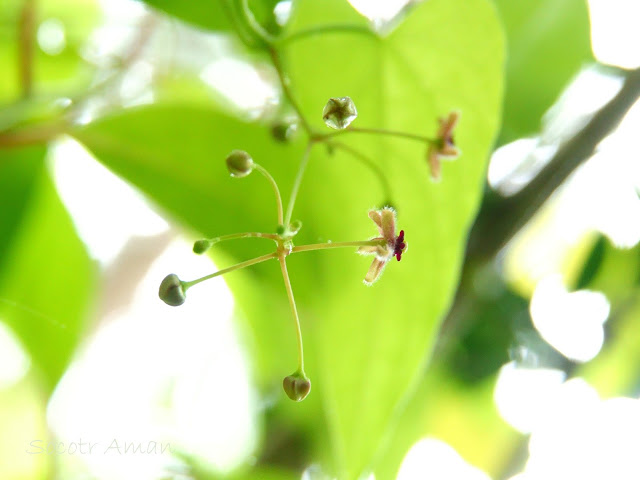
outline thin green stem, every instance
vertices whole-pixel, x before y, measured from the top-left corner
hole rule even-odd
[[[323,250],[337,248],[353,247],[370,246],[377,246],[386,244],[384,240],[370,240],[366,241],[360,241],[338,242],[331,242],[316,244],[311,244],[292,247],[291,253],[294,253],[306,251]]]
[[[290,224],[293,211],[299,190],[310,156],[310,152],[313,144],[309,143],[306,148],[299,166],[292,190],[292,191],[287,207],[284,226],[286,227]]]
[[[363,25],[336,24],[334,25],[325,25],[312,28],[296,32],[278,41],[278,45],[284,45],[290,42],[302,39],[302,38],[329,33],[352,33],[363,34],[371,36],[376,36],[376,34],[369,28]]]
[[[348,133],[353,133],[376,134],[381,135],[394,136],[418,141],[429,144],[433,144],[437,143],[437,140],[428,137],[405,132],[385,129],[381,128],[368,128],[348,127],[348,128],[327,134],[319,135],[317,138],[318,141],[322,141],[331,138]]]
[[[278,51],[274,47],[270,47],[269,51],[273,65],[276,70],[284,95],[292,106],[300,120],[303,129],[311,136],[313,136],[312,129],[304,116],[300,107],[297,103],[291,91],[289,79],[286,77]]]
[[[241,238],[265,238],[273,240],[278,242],[279,238],[278,235],[274,234],[258,232],[246,232],[242,233],[229,234],[220,236],[206,239],[213,243],[216,243],[228,240],[236,239]]]
[[[285,285],[287,292],[291,310],[295,325],[298,345],[298,371],[302,376],[306,378],[306,375],[304,369],[304,358],[302,334],[297,309],[286,265],[286,262],[284,254],[278,256]]]
[[[341,142],[330,142],[328,144],[336,147],[342,149],[361,161],[366,166],[377,176],[383,188],[385,199],[387,201],[391,201],[391,187],[385,174],[381,167],[368,157],[356,149]]]
[[[278,211],[278,225],[285,225],[283,222],[283,207],[282,200],[278,186],[274,179],[268,171],[263,167],[257,164],[254,164],[254,168],[257,170],[268,179],[273,189],[276,196],[277,205]]]
[[[220,276],[235,270],[243,268],[260,263],[278,257],[278,253],[275,252],[245,261],[224,269],[218,271],[206,276],[190,281],[186,282],[182,282],[184,290],[193,286],[206,280]]]

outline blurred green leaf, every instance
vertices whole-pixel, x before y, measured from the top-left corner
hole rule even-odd
[[[146,4],[193,25],[207,30],[218,31],[229,31],[234,29],[234,19],[240,19],[241,0],[216,0],[193,2],[195,1],[165,0],[141,0]],[[273,12],[276,5],[280,0],[249,0],[249,7],[252,13],[261,24],[271,31],[276,27]]]
[[[36,148],[30,151],[16,152],[16,160],[22,157],[28,162],[40,161],[40,167],[35,178],[28,203],[23,208],[18,230],[14,234],[11,244],[7,248],[0,278],[0,315],[20,338],[43,377],[43,383],[48,391],[52,390],[66,367],[83,330],[85,318],[94,286],[94,268],[56,192],[42,161],[43,148]],[[3,156],[13,155],[4,151]]]
[[[405,229],[411,248],[405,261],[389,266],[383,278],[371,289],[361,285],[370,261],[355,256],[352,251],[313,252],[291,256],[287,262],[302,318],[313,396],[321,398],[328,417],[336,469],[342,478],[353,478],[370,466],[394,414],[419,372],[432,345],[439,319],[449,305],[456,283],[467,232],[479,202],[488,152],[498,125],[501,97],[502,35],[491,5],[482,0],[460,2],[434,0],[418,7],[406,22],[384,40],[373,36],[328,35],[300,40],[286,52],[295,91],[312,123],[321,125],[321,110],[329,96],[352,95],[361,114],[357,125],[394,128],[432,136],[437,128],[437,118],[456,108],[463,112],[457,140],[465,154],[457,162],[445,165],[442,184],[429,183],[424,144],[370,137],[346,138],[342,140],[370,155],[385,171],[393,187],[393,202],[399,209],[399,227]],[[232,149],[243,148],[272,173],[285,193],[289,191],[303,149],[301,142],[285,145],[274,142],[266,126],[247,124],[206,108],[154,105],[95,122],[74,134],[110,168],[142,189],[176,218],[207,236],[250,230],[274,231],[276,218],[273,196],[267,183],[256,174],[240,181],[229,178],[223,160]],[[384,201],[380,184],[367,168],[340,151],[328,156],[325,147],[315,146],[294,214],[305,225],[295,243],[366,239],[377,233],[367,215],[368,208]],[[281,277],[274,261],[227,277],[241,309],[247,315],[261,345],[256,366],[272,376],[274,386],[295,369],[295,342]],[[296,10],[295,27],[312,26],[318,12],[343,11],[344,2],[322,3],[302,2]],[[270,251],[270,244],[247,240],[218,246],[227,258],[244,259]],[[340,15],[340,20],[357,24],[365,21],[351,8],[352,19]],[[306,409],[302,406],[288,403],[288,410]]]
[[[2,271],[4,264],[9,257],[10,246],[22,220],[25,211],[28,207],[38,175],[41,171],[46,148],[42,146],[38,146],[26,149],[11,151],[0,150],[0,203],[3,207],[3,213],[0,219],[0,271]]]
[[[574,287],[575,291],[589,287],[588,286],[597,274],[600,267],[601,267],[608,244],[606,237],[600,235],[595,242],[579,276]]]
[[[201,2],[168,0],[141,0],[147,4],[170,15],[174,16],[186,22],[201,28],[217,31],[226,30],[231,30],[232,26],[228,17],[228,6],[230,2],[226,0],[200,1]]]
[[[539,130],[541,117],[557,98],[570,79],[576,74],[582,65],[592,60],[590,41],[590,25],[586,0],[494,0],[504,24],[507,36],[507,51],[506,90],[504,102],[504,122],[499,143],[506,143],[516,138],[532,134]]]

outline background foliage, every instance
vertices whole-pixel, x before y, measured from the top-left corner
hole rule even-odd
[[[280,271],[272,261],[224,277],[235,299],[235,320],[247,360],[251,388],[259,406],[250,413],[259,436],[232,468],[220,468],[208,455],[183,445],[173,453],[181,463],[148,478],[299,478],[303,471],[339,478],[395,478],[406,452],[422,437],[436,437],[454,447],[467,461],[495,478],[506,478],[524,468],[527,440],[499,416],[493,394],[500,367],[512,360],[528,366],[553,367],[591,382],[603,396],[633,395],[638,376],[636,339],[638,248],[622,249],[593,230],[572,245],[572,268],[563,272],[571,290],[590,289],[604,292],[612,308],[604,351],[593,361],[583,364],[569,360],[542,339],[528,313],[531,294],[513,286],[494,256],[509,238],[482,236],[469,232],[480,209],[477,229],[502,231],[500,214],[509,200],[486,188],[486,170],[493,148],[546,129],[546,113],[579,70],[592,60],[587,4],[580,0],[546,1],[432,0],[405,5],[394,18],[374,22],[344,0],[293,0],[286,23],[275,14],[283,4],[272,0],[197,2],[150,0],[133,4],[143,13],[125,45],[108,55],[99,50],[100,7],[90,1],[10,0],[0,11],[0,195],[0,316],[32,363],[26,378],[2,391],[0,407],[14,418],[34,415],[30,426],[0,417],[4,431],[69,443],[51,418],[43,419],[47,401],[74,358],[77,363],[110,322],[108,297],[111,268],[94,260],[75,218],[60,197],[49,160],[61,138],[77,140],[99,162],[142,194],[179,234],[190,239],[246,231],[274,231],[276,224],[272,190],[257,174],[241,181],[228,177],[223,160],[232,149],[244,149],[273,174],[287,199],[309,139],[309,131],[326,133],[320,112],[329,97],[351,95],[360,113],[354,125],[435,137],[439,117],[462,112],[454,138],[463,155],[443,165],[442,182],[430,182],[425,143],[390,136],[350,133],[337,137],[347,148],[315,142],[293,215],[304,224],[295,244],[368,239],[376,232],[366,213],[371,207],[393,204],[410,246],[401,263],[393,262],[378,283],[368,289],[361,283],[369,263],[348,250],[295,254],[287,260],[301,316],[312,392],[305,402],[294,405],[278,390],[282,377],[292,371],[296,348]],[[68,465],[57,456],[19,455],[22,460],[0,461],[1,478],[71,478]],[[242,86],[250,68],[274,93],[263,106],[246,107],[206,80],[210,73]],[[211,257],[220,268],[269,252],[259,239],[215,245]],[[524,195],[514,197],[514,215],[525,222],[540,205]],[[64,46],[58,53],[47,52],[46,26],[53,32],[63,24]],[[285,141],[274,135],[274,125],[297,123],[297,132]],[[134,289],[139,282],[133,266],[118,280]],[[386,185],[351,150],[365,154],[384,177]],[[514,352],[529,350],[542,361],[532,366]],[[251,87],[236,87],[236,98],[252,97]],[[215,395],[233,398],[234,391],[220,384]],[[167,313],[177,326],[184,314],[180,308]],[[99,469],[74,465],[74,474],[88,470],[100,478]],[[217,322],[222,311],[208,311],[206,321]],[[542,185],[535,193],[545,198],[554,190]],[[137,82],[144,85],[131,96],[126,91]],[[160,341],[149,326],[147,342]],[[72,180],[80,185],[91,182],[78,175]],[[627,109],[637,96],[627,95]]]

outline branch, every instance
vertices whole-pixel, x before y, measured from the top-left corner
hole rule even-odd
[[[593,155],[598,144],[615,129],[623,117],[640,95],[640,69],[625,71],[623,87],[614,98],[592,117],[588,124],[571,139],[562,145],[546,167],[521,191],[509,198],[484,202],[469,238],[466,260],[490,260],[534,215],[551,195],[579,165]]]

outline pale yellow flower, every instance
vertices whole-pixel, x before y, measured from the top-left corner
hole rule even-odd
[[[358,252],[365,255],[376,255],[364,279],[364,283],[368,285],[372,284],[379,278],[387,263],[395,256],[400,262],[402,254],[406,249],[407,245],[404,241],[404,230],[401,230],[397,236],[395,232],[396,228],[396,213],[394,208],[386,207],[379,210],[373,210],[369,211],[369,216],[377,226],[380,236],[371,239],[381,241],[378,245],[363,246],[358,249]]]

